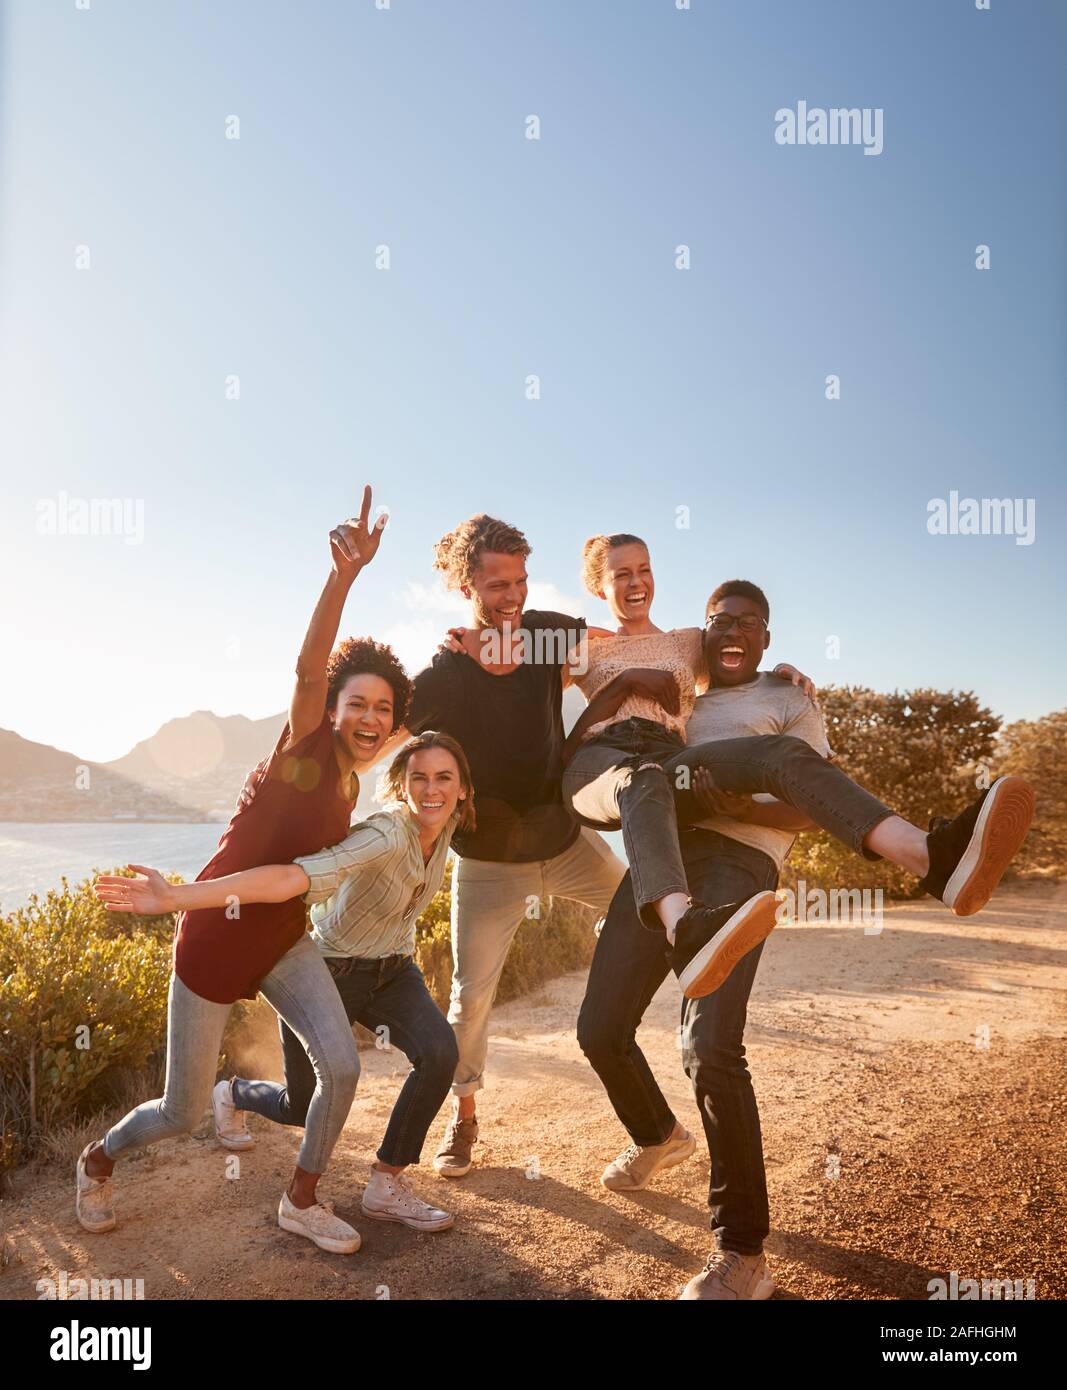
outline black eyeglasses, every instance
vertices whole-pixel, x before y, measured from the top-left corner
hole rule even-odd
[[[768,626],[766,619],[759,615],[748,613],[740,615],[735,615],[723,612],[719,612],[708,617],[704,627],[719,632],[729,631],[736,623],[742,632],[755,633]]]

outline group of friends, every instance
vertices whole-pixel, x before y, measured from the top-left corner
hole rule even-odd
[[[695,1153],[698,1140],[672,1112],[635,1038],[644,1013],[669,972],[679,981],[682,1064],[693,1088],[709,1152],[712,1252],[680,1296],[700,1300],[765,1299],[775,1288],[763,1251],[770,1220],[758,1111],[743,1044],[747,1004],[764,943],[776,924],[778,876],[797,832],[820,827],[866,858],[893,861],[959,916],[986,904],[1033,819],[1033,792],[1021,777],[1001,777],[960,814],[919,830],[835,766],[811,682],[791,665],[760,670],[770,639],[768,598],[753,581],[726,580],[709,595],[702,625],[661,631],[650,618],[655,586],[648,546],[634,534],[598,535],[584,544],[583,577],[588,593],[606,603],[616,626],[602,629],[563,613],[527,609],[529,543],[517,528],[482,513],[465,521],[435,545],[435,566],[470,605],[470,626],[451,630],[431,663],[412,680],[389,647],[368,637],[336,641],[349,588],[378,552],[387,518],[372,522],[369,487],[359,514],[330,532],[331,568],[300,651],[287,722],[272,753],[250,775],[215,855],[192,884],[174,885],[147,865],[96,879],[95,892],[111,911],[177,914],[163,1097],[138,1105],[81,1153],[76,1170],[76,1217],[92,1233],[115,1228],[113,1167],[123,1154],[195,1128],[210,1097],[218,1141],[237,1152],[253,1146],[247,1112],[304,1130],[292,1179],[279,1199],[278,1225],[330,1252],[354,1254],[362,1238],[316,1191],[355,1097],[360,1065],[353,1023],[386,1035],[411,1061],[361,1197],[362,1215],[432,1233],[452,1227],[455,1215],[416,1194],[408,1178],[451,1091],[451,1112],[432,1165],[441,1178],[462,1179],[474,1166],[493,999],[514,935],[534,904],[565,897],[593,907],[600,921],[577,1037],[631,1141],[601,1176],[606,1190],[633,1193]],[[285,1080],[216,1079],[222,1035],[233,1003],[262,994],[278,1014]],[[448,1018],[438,1009],[415,962],[416,922],[442,884],[450,850],[453,977]],[[360,774],[387,758],[385,808],[351,825]],[[588,702],[572,731],[564,733],[563,689],[573,682]],[[628,866],[597,832],[621,827]]]

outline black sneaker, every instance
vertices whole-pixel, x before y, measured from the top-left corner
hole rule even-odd
[[[685,998],[702,998],[718,989],[741,958],[768,937],[776,924],[778,900],[774,891],[764,891],[741,903],[734,903],[715,908],[696,904],[687,909],[677,924],[673,947],[668,948],[668,956]]]
[[[998,778],[986,792],[951,821],[938,817],[932,820],[928,841],[930,870],[919,886],[926,892],[940,899],[959,916],[972,915],[985,906],[1026,836],[1034,814],[1035,802],[1033,790],[1023,777],[1012,775]]]

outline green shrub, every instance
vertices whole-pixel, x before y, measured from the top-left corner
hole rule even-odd
[[[0,918],[0,1176],[65,1138],[118,1099],[137,1104],[154,1093],[165,1044],[174,914],[146,917],[108,911],[91,893],[94,875],[73,887],[64,879],[61,889],[32,897],[28,906]],[[591,911],[561,900],[553,905],[542,920],[523,923],[516,936],[501,982],[498,998],[510,999],[565,971],[587,964],[594,946]],[[447,1008],[452,972],[449,914],[450,870],[448,879],[418,923],[416,957],[438,1006]],[[248,1007],[241,1000],[231,1012],[223,1049],[241,1026]]]
[[[44,1133],[100,1105],[118,1075],[143,1068],[150,1056],[164,1046],[173,918],[143,919],[107,912],[90,893],[90,879],[72,889],[64,879],[62,888],[31,899],[27,907],[0,918],[0,1121],[2,1125],[1,1171],[32,1155]]]

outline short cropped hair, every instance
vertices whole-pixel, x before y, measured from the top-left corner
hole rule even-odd
[[[713,592],[707,602],[705,617],[709,617],[716,605],[726,598],[736,596],[748,598],[757,603],[761,608],[769,625],[769,603],[763,590],[750,581],[738,579],[724,581]]]

